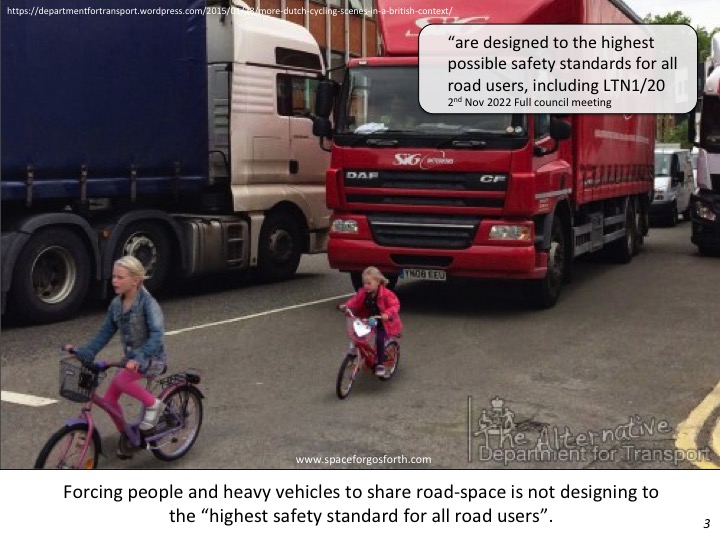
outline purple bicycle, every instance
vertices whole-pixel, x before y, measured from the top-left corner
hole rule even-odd
[[[100,435],[92,415],[92,408],[95,404],[109,415],[120,435],[119,448],[126,455],[144,449],[150,450],[159,460],[174,461],[186,455],[197,439],[203,419],[202,393],[198,387],[200,375],[191,371],[171,375],[160,379],[147,378],[148,389],[165,403],[165,407],[156,427],[146,433],[139,429],[139,422],[127,422],[121,411],[116,409],[95,392],[108,369],[124,368],[124,363],[110,363],[98,362],[90,365],[82,363],[75,357],[63,358],[60,363],[60,395],[70,401],[84,403],[79,416],[68,420],[65,425],[52,435],[41,451],[35,463],[35,469],[95,469],[98,465],[98,457],[102,452]]]

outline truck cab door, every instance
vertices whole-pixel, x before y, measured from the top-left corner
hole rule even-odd
[[[534,153],[532,160],[532,168],[536,175],[535,181],[537,194],[550,194],[546,197],[538,198],[538,213],[551,213],[557,200],[565,196],[563,192],[572,188],[571,164],[560,158],[560,146],[554,152],[552,149],[556,143],[550,136],[550,130],[551,114],[536,114],[531,117],[533,121],[532,130],[534,147],[541,151]]]
[[[224,180],[230,177],[230,82],[232,63],[212,64],[208,66],[208,132],[210,175],[212,181]]]
[[[283,113],[289,119],[289,160],[288,167],[290,184],[315,184],[325,186],[325,173],[329,165],[330,154],[321,149],[317,139],[312,132],[316,92],[318,79],[313,76],[300,72],[296,73],[289,72],[280,77],[285,79],[287,97]]]

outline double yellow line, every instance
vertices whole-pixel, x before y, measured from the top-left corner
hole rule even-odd
[[[720,469],[720,422],[720,417],[716,422],[710,436],[710,448],[718,458],[717,463],[707,459],[697,449],[697,439],[698,435],[715,410],[720,406],[720,381],[715,387],[705,398],[690,414],[687,419],[679,424],[675,443],[677,448],[682,451],[695,466],[702,469]],[[698,459],[691,459],[695,455]]]

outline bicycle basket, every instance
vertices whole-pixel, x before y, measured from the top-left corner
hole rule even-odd
[[[60,396],[71,401],[82,403],[89,401],[93,391],[98,386],[99,380],[98,374],[92,371],[77,361],[70,359],[62,359],[60,362]]]
[[[365,322],[357,318],[347,317],[347,331],[350,338],[355,341],[374,343],[376,332],[376,328]]]

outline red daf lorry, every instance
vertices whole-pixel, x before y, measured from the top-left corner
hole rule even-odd
[[[342,85],[320,84],[314,132],[324,145],[331,141],[331,164],[326,176],[326,201],[332,212],[328,254],[331,267],[350,274],[356,287],[360,286],[360,271],[374,264],[395,281],[398,277],[441,281],[453,276],[523,280],[530,304],[543,309],[555,305],[564,283],[572,278],[574,258],[603,248],[616,261],[627,264],[638,251],[648,231],[648,214],[653,188],[655,115],[429,114],[418,104],[418,35],[427,24],[628,24],[643,22],[621,0],[477,0],[461,2],[446,0],[377,0],[383,56],[350,60]]]

